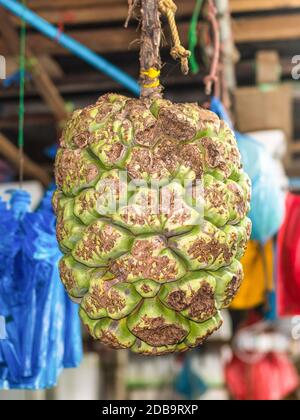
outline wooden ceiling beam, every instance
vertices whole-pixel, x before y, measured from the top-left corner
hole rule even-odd
[[[41,49],[44,52],[42,47],[31,50],[30,41],[30,37],[28,37],[26,48],[26,57],[34,62],[31,72],[33,80],[40,94],[48,105],[59,122],[64,121],[68,116],[64,101],[50,77],[47,70],[47,67],[40,62],[38,58],[34,53],[35,51],[40,53]],[[2,41],[7,46],[8,52],[17,57],[19,53],[19,36],[10,19],[10,15],[4,10],[0,10],[0,30],[2,34]]]
[[[254,12],[257,11],[266,11],[282,9],[296,8],[300,8],[300,0],[230,0],[230,9],[232,13]]]
[[[57,80],[61,80],[64,76],[64,72],[58,63],[51,56],[47,55],[39,55],[38,58],[40,62],[43,66],[47,68],[47,71],[51,79]],[[10,56],[6,55],[6,74],[9,76],[19,70],[19,65],[18,60],[19,59],[14,56]]]
[[[236,43],[256,42],[267,41],[280,41],[300,38],[300,13],[295,14],[287,14],[283,16],[250,17],[233,19],[232,23],[234,39]],[[65,32],[98,53],[110,53],[130,50],[136,50],[140,47],[138,42],[139,36],[135,28],[131,28],[125,29],[122,27],[118,28],[89,29],[85,30],[70,30]],[[50,54],[65,55],[70,53],[55,42],[44,37],[43,35],[34,33],[27,37],[34,55],[42,51],[46,54]],[[179,30],[183,41],[187,41],[189,22],[179,23]],[[2,37],[0,40],[0,50],[2,55],[8,55],[11,53],[8,44]]]
[[[52,125],[55,124],[55,121],[52,114],[48,113],[47,114],[43,114],[37,113],[39,114],[28,113],[27,111],[26,118],[26,127],[40,127],[44,125],[54,126]],[[18,115],[12,115],[4,119],[0,119],[0,130],[16,130],[16,128],[18,124]]]
[[[128,11],[128,5],[127,0],[118,0],[112,3],[109,1],[82,1],[77,5],[71,3],[75,0],[71,0],[66,7],[55,7],[52,3],[52,7],[46,6],[43,9],[41,5],[35,8],[34,7],[30,8],[35,11],[43,18],[53,24],[58,24],[63,22],[66,26],[71,25],[91,23],[120,22],[125,21]],[[177,2],[178,10],[177,17],[188,16],[192,14],[195,4],[194,0],[181,0]],[[16,24],[21,23],[19,19],[15,18],[14,20]]]
[[[29,177],[33,177],[38,180],[46,187],[50,184],[52,180],[50,176],[47,171],[46,171],[40,166],[33,161],[26,155],[24,155],[24,174]],[[7,137],[0,133],[0,154],[15,167],[18,169],[20,164],[20,157],[19,150]]]
[[[99,94],[105,91],[120,90],[120,85],[116,82],[94,72],[86,74],[76,74],[65,77],[64,79],[57,84],[57,88],[61,94],[68,95],[74,95],[99,92]],[[176,85],[182,85],[199,84],[199,87],[205,74],[202,70],[199,75],[190,75],[188,78],[180,74],[170,75],[165,78],[162,73],[162,85],[170,87]],[[18,91],[15,87],[8,90],[0,90],[0,99],[4,101],[6,99],[17,99],[18,95]],[[37,89],[33,86],[27,90],[27,94],[31,96],[37,96]],[[138,72],[135,74],[130,70],[131,77],[138,77]]]
[[[121,5],[128,7],[127,0],[28,0],[27,3],[32,10],[56,10],[70,8],[101,7]],[[300,0],[229,0],[231,12],[247,12],[263,10],[271,10],[291,8],[296,8],[300,7]],[[177,0],[176,4],[178,5],[179,11],[190,0]]]
[[[139,36],[135,29],[131,28],[125,29],[121,26],[120,28],[106,29],[69,30],[65,32],[78,41],[97,52],[102,53],[125,51],[129,49],[129,48],[135,50],[139,48],[138,43],[130,45],[134,40],[138,40]],[[42,51],[46,54],[50,54],[67,55],[71,53],[56,42],[53,41],[38,33],[29,34],[27,38],[32,50],[35,55]],[[0,50],[2,55],[7,55],[11,54],[9,46],[4,40],[2,36],[0,39]]]
[[[128,7],[127,5],[122,3],[113,5],[108,4],[98,5],[89,5],[84,4],[84,7],[70,7],[63,9],[55,8],[35,10],[38,14],[38,15],[46,20],[50,23],[57,25],[63,23],[65,26],[92,23],[100,23],[121,21],[125,21],[127,15]],[[17,25],[21,24],[19,18],[14,18],[14,23]]]
[[[43,67],[47,69],[47,72],[50,78],[56,80],[61,80],[64,76],[64,72],[60,65],[52,57],[48,55],[43,54],[38,56],[38,59],[40,63]]]
[[[127,0],[27,0],[27,4],[32,10],[49,9],[62,9],[70,7],[79,7],[101,6],[109,4],[125,4],[128,6]]]
[[[236,43],[276,41],[283,40],[297,39],[300,38],[300,13],[289,14],[274,16],[253,17],[233,19],[232,24],[234,39]]]

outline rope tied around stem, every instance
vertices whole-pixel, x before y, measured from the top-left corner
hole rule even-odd
[[[139,19],[141,23],[141,37],[140,42],[141,46],[140,51],[140,75],[141,97],[145,99],[154,98],[160,98],[163,87],[161,86],[160,81],[161,60],[160,55],[161,33],[161,28],[160,15],[158,5],[158,0],[144,0],[138,1],[130,0],[130,4],[140,4],[140,15]],[[130,12],[132,15],[132,10]]]
[[[129,20],[134,13],[134,9],[140,6],[141,36],[140,63],[140,76],[141,98],[161,98],[163,87],[160,82],[161,59],[160,55],[161,35],[162,34],[160,17],[162,13],[167,17],[172,35],[173,45],[171,52],[172,58],[181,60],[181,68],[183,73],[187,74],[189,70],[188,61],[191,54],[181,43],[178,30],[176,23],[175,16],[177,9],[176,5],[173,0],[128,0],[129,6],[128,16],[125,25],[126,27]]]
[[[141,75],[145,76],[152,81],[149,83],[143,84],[143,88],[150,89],[156,88],[160,86],[160,81],[159,79],[161,72],[155,68],[153,68],[153,67],[148,70],[143,70],[141,71]]]
[[[171,50],[171,55],[174,60],[180,59],[181,63],[181,69],[183,74],[188,74],[189,70],[189,65],[188,61],[192,53],[184,47],[181,42],[176,22],[175,17],[177,11],[177,7],[173,0],[159,0],[159,8],[162,13],[166,16],[168,20],[173,41],[174,45]]]

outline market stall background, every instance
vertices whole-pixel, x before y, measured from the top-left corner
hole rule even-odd
[[[237,137],[245,168],[252,180],[253,190],[251,217],[254,226],[252,240],[244,257],[245,279],[239,295],[225,315],[224,327],[202,347],[186,355],[145,358],[104,348],[84,335],[85,357],[78,368],[62,371],[57,387],[51,388],[51,381],[43,383],[49,390],[29,391],[0,391],[0,398],[66,399],[178,399],[182,398],[227,399],[266,399],[299,398],[299,383],[297,369],[300,357],[300,272],[299,268],[300,236],[299,216],[300,166],[300,133],[297,58],[300,33],[300,1],[216,0],[222,40],[223,74],[226,88],[222,94],[222,100],[238,133]],[[37,229],[44,229],[41,212],[46,210],[39,203],[53,177],[53,159],[63,123],[71,111],[88,105],[107,92],[129,93],[121,85],[60,45],[60,39],[65,32],[137,81],[139,72],[138,60],[139,48],[137,22],[131,19],[128,29],[123,28],[128,9],[127,0],[90,0],[83,2],[72,0],[41,1],[27,0],[26,6],[58,28],[56,38],[52,41],[28,25],[27,32],[24,137],[25,141],[24,188],[31,192],[34,210],[39,208]],[[5,191],[14,189],[18,176],[18,151],[19,87],[20,79],[19,62],[20,20],[0,5],[0,54],[6,59],[6,78],[1,81],[0,96],[0,194],[6,202],[9,198]],[[196,27],[195,59],[199,65],[199,72],[182,76],[179,63],[174,63],[169,55],[169,32],[165,21],[162,59],[164,64],[162,82],[165,88],[165,97],[174,101],[208,103],[203,81],[209,70],[209,63],[213,54],[213,42],[205,16],[200,14]],[[177,24],[182,39],[187,48],[191,41],[192,15],[200,1],[178,0]],[[28,235],[36,235],[19,227],[27,217],[25,208],[11,225]],[[57,364],[57,376],[64,367],[80,364],[74,355],[69,364],[65,359]],[[214,111],[229,119],[221,102],[216,101],[211,104]],[[7,227],[8,211],[3,203],[0,224]],[[17,240],[21,255],[28,253],[26,242]],[[0,347],[3,360],[5,336],[0,325]],[[1,387],[19,388],[15,380]],[[35,382],[35,388],[43,388],[41,382]],[[55,253],[50,256],[55,265]],[[1,275],[4,263],[2,258]],[[17,249],[13,241],[12,248]]]

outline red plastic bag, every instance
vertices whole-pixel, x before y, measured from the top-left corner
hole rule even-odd
[[[286,200],[286,215],[284,223],[279,233],[278,242],[278,291],[277,295],[278,303],[278,311],[280,316],[287,316],[300,315],[300,195],[297,195],[289,193]]]
[[[257,355],[257,360],[255,363],[252,358],[256,355],[251,355],[252,360],[250,364],[234,356],[230,363],[226,366],[225,371],[226,381],[229,389],[234,398],[238,400],[281,400],[298,388],[299,380],[296,370],[286,354],[270,353],[266,355]]]

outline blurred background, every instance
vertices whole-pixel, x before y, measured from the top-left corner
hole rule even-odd
[[[76,305],[69,302],[59,281],[57,267],[59,252],[55,239],[54,218],[50,205],[55,152],[64,122],[72,111],[95,102],[100,95],[111,91],[134,97],[135,84],[123,86],[113,77],[108,64],[102,72],[94,55],[86,61],[77,44],[72,52],[63,45],[65,33],[136,80],[139,74],[139,35],[136,19],[131,19],[127,29],[123,28],[128,12],[128,2],[124,0],[29,0],[22,2],[0,0],[0,235],[0,284],[7,286],[0,297],[0,399],[110,399],[155,400],[166,399],[261,400],[300,399],[300,74],[300,0],[216,0],[214,19],[208,17],[208,0],[176,0],[178,10],[176,18],[182,43],[193,51],[189,76],[182,75],[179,64],[170,57],[170,35],[167,23],[163,18],[162,79],[166,98],[176,102],[196,102],[215,111],[234,125],[245,169],[252,180],[253,192],[250,217],[253,224],[253,235],[244,258],[245,280],[231,308],[224,311],[224,326],[202,346],[186,354],[157,357],[144,357],[105,348],[88,337],[87,332],[80,330]],[[216,74],[218,81],[209,95],[205,94],[205,76],[209,75],[218,45],[220,39],[220,56]],[[34,12],[26,29],[26,48],[21,55],[25,32],[14,6],[17,2]],[[6,193],[18,188],[20,152],[24,148],[24,189],[30,195]],[[53,26],[52,40],[35,27],[37,14]],[[25,65],[25,120],[22,126],[22,57]],[[16,327],[11,317],[20,321]]]

